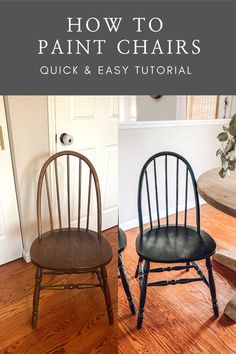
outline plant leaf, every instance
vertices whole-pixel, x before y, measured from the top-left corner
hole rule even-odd
[[[236,162],[236,161],[230,161],[229,167],[230,171],[234,171],[235,170]]]
[[[232,136],[236,136],[236,115],[235,113],[231,119],[230,123],[229,124],[229,132]]]
[[[228,141],[225,147],[224,152],[226,153],[231,151],[234,150],[235,146],[235,144],[232,140],[228,140]]]
[[[219,141],[227,141],[228,139],[228,133],[226,132],[223,132],[219,133],[217,137]]]
[[[226,173],[226,172],[222,167],[221,170],[219,172],[220,177],[223,178],[225,177]]]
[[[225,154],[223,152],[220,158],[221,158],[221,160],[222,166],[223,164],[226,160]]]
[[[229,168],[229,162],[226,158],[222,164],[222,167],[226,172]]]
[[[225,126],[223,126],[223,130],[227,132],[228,132],[229,128]]]

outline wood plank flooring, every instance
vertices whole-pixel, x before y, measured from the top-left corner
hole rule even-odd
[[[228,354],[236,353],[236,324],[229,319],[222,315],[226,304],[236,292],[236,274],[214,262],[214,270],[220,314],[216,321],[213,316],[209,291],[203,282],[163,287],[156,287],[148,288],[147,299],[142,330],[136,331],[136,317],[130,314],[124,292],[120,282],[118,289],[119,296],[118,337],[118,346],[120,354],[144,353],[173,354],[177,353]],[[201,228],[211,234],[217,242],[218,249],[224,248],[236,251],[236,219],[226,215],[207,205],[202,205],[201,210]],[[138,232],[138,228],[127,231],[128,247],[123,253],[123,258],[125,265],[136,307],[137,309],[139,298],[139,290],[137,281],[134,277],[135,268],[137,263],[137,256],[135,250],[135,239]],[[157,280],[180,278],[186,272],[165,272],[157,275],[153,274],[149,278]],[[194,224],[194,209],[189,212],[189,223]],[[206,269],[204,263],[200,262],[202,269]],[[188,276],[195,273],[191,269]]]
[[[117,321],[114,327],[108,325],[103,296],[100,289],[65,291],[48,291],[42,292],[39,313],[38,329],[34,331],[31,328],[32,295],[34,282],[34,265],[25,263],[22,259],[0,267],[0,353],[34,354],[55,353],[90,353],[113,354],[117,353]],[[220,311],[220,318],[215,320],[212,315],[209,291],[203,283],[180,285],[148,289],[147,302],[144,318],[143,327],[140,331],[136,331],[136,317],[131,316],[122,287],[119,280],[119,331],[118,350],[120,354],[145,353],[173,354],[177,353],[226,354],[236,353],[236,325],[222,314],[225,305],[236,292],[236,274],[215,263],[214,267]],[[236,251],[236,220],[205,204],[201,207],[202,215],[202,228],[211,234],[215,239],[219,248],[226,248]],[[137,308],[139,296],[139,290],[137,282],[133,275],[137,260],[135,249],[135,240],[138,230],[134,229],[127,232],[128,240],[128,248],[122,253],[134,298]],[[107,267],[115,317],[117,313],[117,278],[116,237],[114,229],[106,232],[106,236],[113,246],[114,256],[112,263]],[[184,273],[178,272],[166,273],[150,277],[159,279],[181,277]],[[192,222],[194,217],[193,209],[189,215]],[[88,279],[89,275],[83,276],[84,280]]]
[[[114,256],[112,261],[107,268],[110,288],[115,319],[115,326],[109,326],[103,294],[100,288],[81,290],[47,291],[42,291],[39,309],[38,330],[32,330],[31,325],[32,297],[34,285],[34,280],[35,268],[31,263],[27,264],[21,259],[2,266],[0,268],[0,353],[34,354],[55,353],[102,353],[106,354],[117,353],[117,241],[116,228],[105,231],[104,234],[112,245]],[[90,275],[80,275],[81,282],[88,280],[92,280],[96,281],[96,276]],[[61,277],[61,281],[65,281],[67,276],[60,277],[57,280]],[[48,276],[48,282],[52,277]]]

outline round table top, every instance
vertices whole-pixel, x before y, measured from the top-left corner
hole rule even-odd
[[[216,168],[211,170],[204,172],[199,178],[197,182],[198,186],[198,190],[201,197],[208,203],[214,207],[225,213],[230,215],[236,217],[236,172],[234,171],[229,174],[231,175],[226,175],[223,179],[219,176],[219,172],[220,168]]]

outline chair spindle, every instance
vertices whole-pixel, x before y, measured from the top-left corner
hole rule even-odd
[[[185,210],[184,223],[185,228],[187,224],[187,207],[188,191],[188,167],[186,167],[186,177],[185,192]]]
[[[81,211],[81,188],[82,180],[81,182],[82,170],[82,162],[80,158],[79,161],[79,175],[78,179],[79,177],[78,186],[78,229],[80,229],[80,225]]]
[[[88,198],[87,211],[87,215],[86,230],[88,230],[89,226],[90,210],[90,205],[91,193],[91,189],[92,173],[90,169],[89,179],[88,194]]]
[[[176,228],[178,225],[178,202],[179,192],[178,188],[179,180],[179,160],[177,157],[176,162]]]
[[[69,230],[71,226],[71,221],[70,204],[70,164],[69,155],[67,155],[67,192],[68,208],[68,226]]]
[[[47,173],[47,172],[46,170],[45,174],[46,190],[47,196],[48,206],[49,212],[50,222],[50,226],[52,232],[53,229],[53,220],[52,213],[51,202],[50,198],[49,185]]]
[[[147,192],[148,208],[149,213],[150,225],[151,229],[153,229],[152,218],[151,206],[150,197],[149,185],[148,181],[148,177],[147,170],[145,170],[145,174],[146,186]]]
[[[54,162],[55,173],[56,185],[57,202],[58,210],[58,214],[59,224],[60,230],[62,227],[61,212],[60,201],[59,184],[58,176],[57,159],[55,159]]]
[[[155,191],[156,203],[157,215],[158,227],[160,227],[160,221],[159,206],[158,194],[157,181],[156,165],[156,161],[155,159],[153,160],[154,164],[154,171],[155,187]]]
[[[165,155],[165,181],[166,197],[166,223],[167,227],[169,226],[169,222],[168,209],[168,170],[167,159],[167,155]]]

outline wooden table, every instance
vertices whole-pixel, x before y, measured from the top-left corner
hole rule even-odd
[[[223,179],[219,175],[219,168],[217,168],[207,171],[200,176],[198,180],[198,190],[201,197],[208,203],[219,210],[236,218],[236,172],[232,172]],[[214,260],[220,263],[231,270],[236,272],[236,253],[229,250],[221,250],[216,252],[214,256]],[[231,301],[227,304],[224,312],[236,322],[236,294]]]

